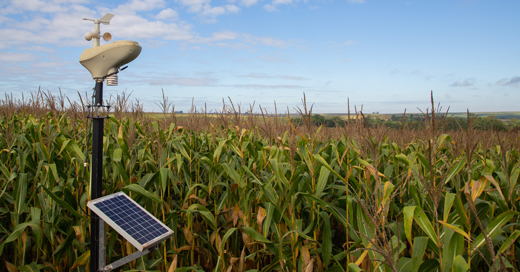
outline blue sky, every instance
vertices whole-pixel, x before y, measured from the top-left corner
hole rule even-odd
[[[7,93],[19,98],[40,89],[58,94],[60,90],[72,99],[77,99],[77,93],[90,93],[94,83],[88,71],[79,64],[79,57],[83,50],[93,45],[82,37],[93,28],[93,23],[82,18],[99,18],[109,12],[115,14],[109,26],[101,25],[101,32],[110,32],[115,40],[134,40],[143,47],[141,55],[119,74],[119,87],[105,87],[105,100],[125,92],[132,92],[131,100],[138,99],[148,111],[158,111],[157,103],[162,100],[162,89],[177,110],[189,111],[193,100],[197,108],[219,109],[228,98],[246,110],[254,103],[256,112],[259,106],[273,112],[275,100],[279,113],[299,107],[304,94],[316,113],[346,113],[349,99],[352,112],[356,108],[365,112],[395,113],[416,112],[430,107],[430,91],[434,93],[435,103],[452,112],[519,111],[520,91],[520,0],[505,1],[453,0],[449,1],[351,0],[131,0],[109,1],[59,0],[0,0],[0,94]]]

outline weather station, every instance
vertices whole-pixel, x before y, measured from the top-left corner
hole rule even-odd
[[[85,34],[85,39],[89,41],[93,40],[93,47],[84,50],[80,57],[79,62],[90,72],[95,82],[93,98],[94,102],[89,107],[91,113],[89,117],[92,121],[92,150],[90,190],[90,199],[87,205],[91,211],[90,271],[110,271],[149,253],[158,248],[159,243],[173,235],[173,231],[147,211],[123,192],[119,192],[102,197],[103,151],[103,139],[104,121],[108,116],[110,105],[103,105],[103,85],[105,81],[107,86],[118,86],[118,73],[128,67],[121,67],[138,57],[142,49],[136,41],[117,41],[100,45],[101,38],[108,42],[112,39],[112,35],[108,32],[101,35],[100,24],[109,25],[114,15],[108,13],[99,19],[91,19],[83,18],[83,20],[93,21],[95,26],[93,30]],[[139,250],[108,265],[104,265],[106,261],[105,252],[105,223],[121,235]]]

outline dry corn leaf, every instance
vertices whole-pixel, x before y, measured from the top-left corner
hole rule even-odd
[[[175,254],[172,262],[168,270],[168,272],[174,272],[177,268],[178,259],[178,255],[176,254]]]

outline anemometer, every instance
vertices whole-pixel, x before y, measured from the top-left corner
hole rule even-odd
[[[101,18],[97,20],[93,19],[83,18],[83,20],[93,21],[95,25],[94,31],[93,29],[92,32],[87,32],[85,35],[85,39],[88,41],[92,40],[92,38],[94,38],[94,42],[93,47],[95,47],[99,46],[100,30],[100,23],[104,25],[109,25],[111,20],[115,15],[108,13]],[[110,41],[112,37],[110,33],[106,32],[102,36],[105,41]]]
[[[101,35],[100,24],[109,25],[114,15],[108,13],[99,19],[91,19],[83,18],[83,20],[93,21],[95,27],[91,32],[87,32],[84,37],[88,41],[93,40],[93,47],[84,50],[79,59],[80,63],[89,71],[96,83],[94,90],[94,104],[90,105],[92,124],[92,157],[90,192],[90,200],[87,205],[91,211],[90,272],[110,271],[142,256],[158,248],[160,242],[173,235],[173,231],[123,193],[121,192],[102,197],[103,156],[103,141],[104,119],[108,118],[108,109],[106,116],[102,116],[101,109],[111,107],[103,104],[103,83],[106,78],[108,86],[117,86],[118,82],[117,74],[126,68],[122,66],[136,59],[142,50],[141,46],[136,41],[117,41],[100,45],[101,38],[108,42],[112,39],[112,35],[107,32]],[[136,247],[138,251],[108,265],[105,265],[105,222]]]

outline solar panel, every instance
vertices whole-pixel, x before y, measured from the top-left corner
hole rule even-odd
[[[153,246],[168,238],[173,235],[173,231],[139,205],[123,192],[119,192],[114,194],[92,200],[88,202],[87,206],[110,226],[114,229],[126,239],[140,251]]]

